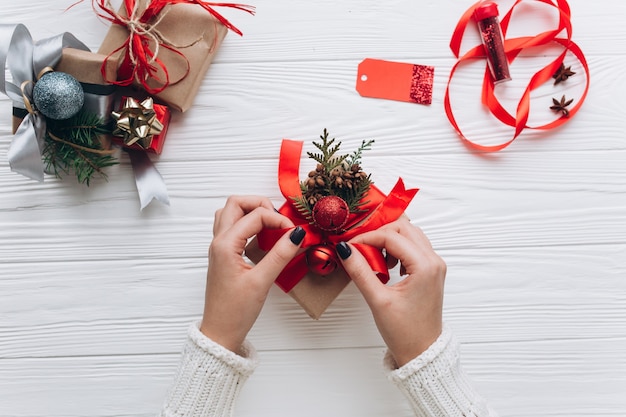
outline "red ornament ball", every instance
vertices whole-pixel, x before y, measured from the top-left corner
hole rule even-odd
[[[316,202],[312,211],[312,217],[316,226],[325,231],[329,231],[333,232],[342,229],[347,223],[349,215],[349,208],[346,202],[338,196],[325,196]]]
[[[306,260],[309,267],[310,271],[317,275],[324,276],[328,275],[335,271],[337,267],[337,259],[333,249],[326,245],[316,245],[309,248],[306,254]]]

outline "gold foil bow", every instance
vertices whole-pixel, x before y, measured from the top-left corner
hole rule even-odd
[[[116,121],[116,127],[113,132],[113,135],[122,137],[125,144],[129,146],[136,144],[147,150],[152,142],[153,136],[160,134],[164,126],[158,119],[154,107],[153,99],[149,97],[142,101],[141,103],[131,97],[126,99],[121,112],[112,112],[112,116]]]

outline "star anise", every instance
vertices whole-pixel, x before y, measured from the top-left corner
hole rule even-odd
[[[551,110],[562,113],[563,117],[569,117],[569,111],[567,108],[573,101],[573,99],[566,100],[566,99],[565,95],[563,95],[560,101],[554,98],[552,98],[553,104],[554,105],[550,107]]]
[[[554,74],[552,77],[555,79],[554,84],[555,85],[559,84],[560,82],[565,81],[571,76],[576,74],[575,72],[571,71],[571,66],[565,67],[563,63],[562,62],[559,68]]]

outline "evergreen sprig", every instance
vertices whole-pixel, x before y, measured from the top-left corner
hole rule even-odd
[[[85,183],[88,187],[92,178],[96,173],[105,178],[107,177],[103,169],[118,163],[114,157],[112,151],[104,149],[101,142],[100,136],[111,132],[100,118],[95,114],[82,110],[70,119],[58,121],[52,120],[47,120],[47,129],[43,154],[44,163],[47,171],[60,178],[62,174],[68,175],[70,172],[74,172],[79,183]]]
[[[320,136],[322,143],[313,141],[313,145],[321,151],[321,154],[317,153],[307,152],[307,155],[319,163],[329,172],[333,169],[341,165],[349,156],[348,154],[336,156],[334,155],[340,150],[341,142],[335,143],[335,138],[329,139],[329,134],[326,128]]]

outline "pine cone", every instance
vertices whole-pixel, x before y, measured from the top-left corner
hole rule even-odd
[[[314,192],[307,192],[304,196],[310,207],[313,207],[320,199],[324,197],[324,195],[316,191],[312,191]]]

